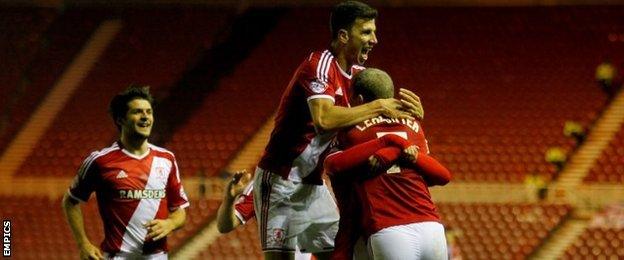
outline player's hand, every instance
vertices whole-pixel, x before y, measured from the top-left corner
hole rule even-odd
[[[80,259],[83,260],[97,260],[104,259],[103,255],[98,247],[95,246],[88,241],[86,242],[80,246]]]
[[[148,233],[147,235],[147,239],[151,239],[154,241],[161,239],[165,237],[172,232],[175,228],[175,226],[171,220],[167,219],[156,219],[151,221],[144,225],[147,229]]]
[[[385,116],[390,118],[409,119],[415,119],[412,115],[406,111],[402,111],[403,107],[402,102],[396,99],[392,98],[385,99],[379,99],[374,101],[381,109],[381,113]]]
[[[404,149],[402,154],[404,159],[405,159],[412,162],[415,161],[418,157],[419,147],[415,145],[412,145],[405,149]]]
[[[424,110],[420,98],[416,94],[411,91],[407,89],[401,88],[399,92],[400,97],[402,105],[402,110],[405,111],[411,115],[414,116],[420,120],[424,119]]]
[[[237,171],[228,183],[226,189],[226,195],[230,197],[230,198],[234,198],[242,193],[251,180],[251,174],[247,173],[246,169],[241,171]]]

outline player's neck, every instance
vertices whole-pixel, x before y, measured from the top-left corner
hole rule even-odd
[[[348,60],[345,53],[341,48],[337,42],[332,42],[330,46],[330,51],[336,60],[336,61],[341,69],[346,72],[349,73],[353,63],[348,61]]]
[[[124,149],[125,150],[130,153],[134,155],[140,156],[144,154],[148,151],[149,148],[148,143],[146,138],[132,138],[126,135],[121,135],[120,141]]]

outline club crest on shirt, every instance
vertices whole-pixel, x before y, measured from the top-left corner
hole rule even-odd
[[[310,89],[315,93],[319,94],[325,92],[326,88],[327,90],[327,86],[325,83],[318,80],[317,80],[310,82]]]
[[[283,246],[285,241],[285,237],[284,230],[280,228],[275,228],[270,232],[269,233],[267,239],[267,246],[270,247],[281,247]]]
[[[161,180],[166,178],[165,170],[164,167],[156,167],[155,169],[156,177]]]

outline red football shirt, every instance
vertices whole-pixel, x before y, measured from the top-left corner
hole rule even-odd
[[[351,76],[364,68],[356,65],[352,66],[348,73],[342,70],[329,50],[320,52],[312,52],[299,66],[284,93],[281,99],[270,140],[259,163],[259,167],[274,173],[280,174],[283,178],[311,184],[322,185],[322,166],[319,166],[326,154],[327,149],[331,141],[335,137],[335,133],[316,134],[309,110],[308,101],[319,98],[330,99],[338,106],[349,107],[349,97],[351,89]]]
[[[425,221],[441,221],[430,195],[427,183],[421,174],[412,168],[394,165],[383,174],[361,182],[352,182],[361,204],[359,208],[362,212],[362,225],[364,234],[368,236],[384,228],[392,226]],[[389,119],[380,116],[366,120],[347,131],[339,134],[338,141],[340,148],[344,150],[355,145],[369,141],[387,134],[394,134],[406,139],[420,147],[420,153],[429,153],[428,147],[424,132],[419,122],[405,119]],[[368,165],[352,169],[356,171],[370,171]]]
[[[111,146],[102,150],[94,152],[84,160],[69,190],[69,195],[73,198],[84,202],[88,200],[92,192],[96,192],[99,211],[104,223],[105,238],[101,245],[103,251],[113,254],[121,251],[134,253],[151,254],[168,250],[165,238],[156,241],[146,240],[147,230],[143,225],[154,219],[167,219],[169,212],[181,207],[185,208],[189,206],[189,202],[181,184],[177,164],[173,153],[165,149],[150,144],[148,152],[141,156],[136,156],[126,151],[116,142]]]

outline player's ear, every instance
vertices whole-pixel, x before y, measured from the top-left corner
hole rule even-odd
[[[338,32],[338,38],[341,43],[346,44],[348,42],[349,38],[349,33],[348,31],[344,29],[340,29]]]

